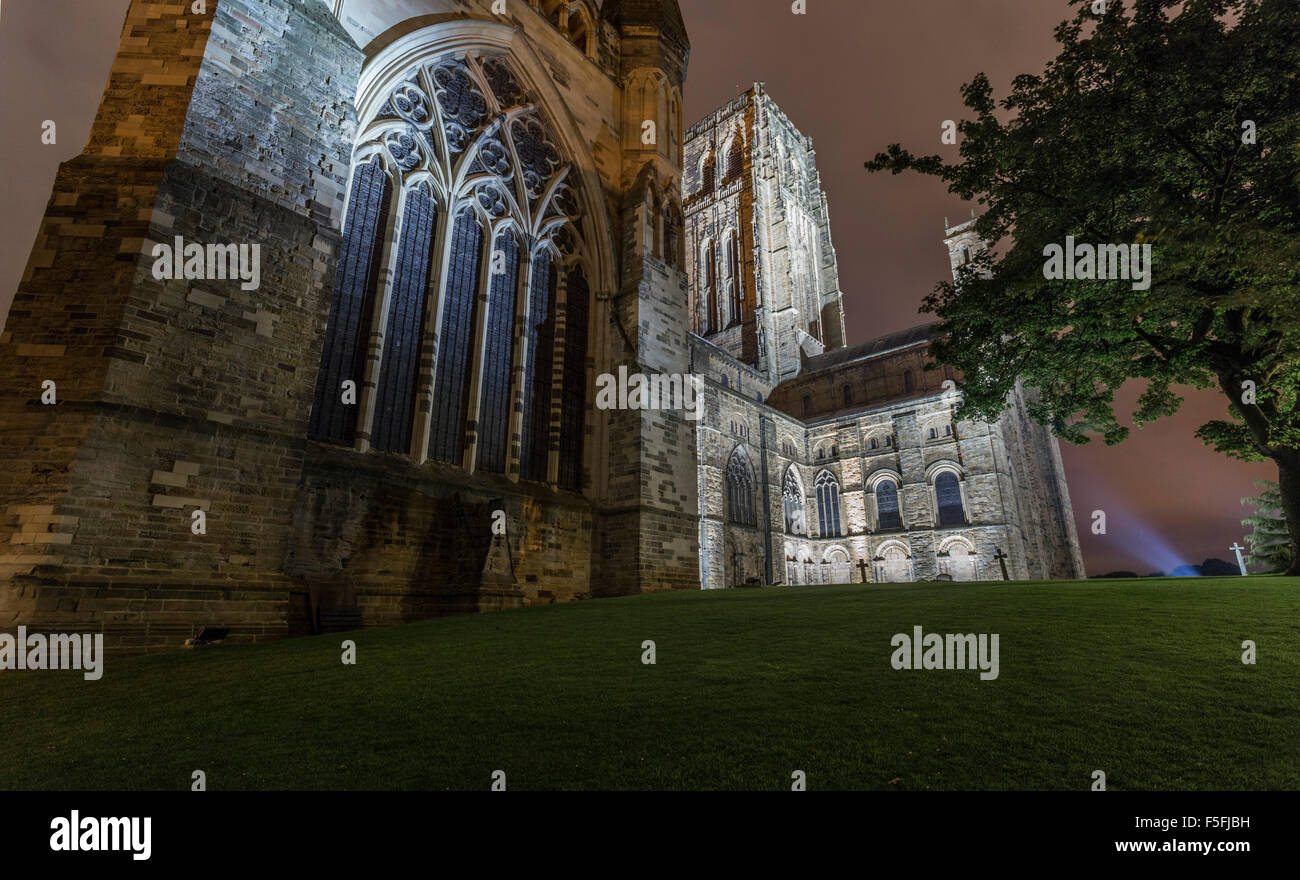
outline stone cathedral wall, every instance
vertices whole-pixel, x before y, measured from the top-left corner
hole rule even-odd
[[[357,120],[353,100],[366,56],[355,42],[411,5],[354,4],[342,24],[321,0],[219,0],[198,16],[187,5],[134,0],[99,115],[85,153],[62,167],[0,346],[0,377],[17,392],[0,401],[8,429],[1,438],[0,611],[5,625],[108,631],[110,646],[149,650],[176,644],[208,625],[229,625],[236,640],[271,637],[305,629],[310,604],[349,609],[364,623],[388,623],[439,613],[584,598],[592,594],[592,559],[617,490],[593,483],[624,455],[635,465],[634,511],[648,498],[659,504],[632,532],[634,590],[646,583],[696,586],[698,559],[693,480],[650,479],[651,473],[692,474],[696,443],[682,426],[651,422],[621,437],[618,420],[588,420],[582,494],[328,446],[307,440],[307,427],[340,246],[340,229]],[[609,215],[592,218],[610,229],[601,260],[615,267],[624,170],[615,32],[601,21],[590,61],[540,16],[520,9],[511,20],[567,105],[553,108],[582,141]],[[151,246],[178,237],[197,242],[259,243],[262,285],[247,291],[237,282],[156,280]],[[662,270],[629,324],[685,340],[684,330],[650,318],[685,302],[685,278]],[[509,520],[513,587],[499,591],[479,586],[494,509],[504,509]],[[594,318],[587,375],[633,358],[614,332]],[[487,17],[484,3],[444,3],[457,21],[467,12]],[[43,381],[56,382],[58,405],[40,402]],[[599,311],[610,286],[593,284],[593,315]],[[686,361],[684,342],[658,362]],[[674,431],[678,434],[662,449],[645,440]],[[205,533],[192,531],[193,512],[201,511]]]
[[[762,569],[770,557],[774,583],[860,582],[867,564],[866,580],[881,580],[880,554],[892,545],[905,547],[910,557],[904,580],[1003,580],[997,554],[1002,552],[1012,579],[1083,577],[1059,455],[1049,432],[1028,420],[1023,391],[1011,396],[1007,413],[994,424],[956,419],[961,393],[944,387],[944,372],[921,370],[929,358],[923,342],[927,327],[858,345],[842,358],[827,355],[806,365],[828,364],[778,386],[763,404],[714,377],[744,377],[743,366],[731,365],[706,340],[696,339],[700,361],[710,364],[710,405],[701,436],[702,553],[706,587],[735,586],[737,567],[743,578]],[[768,505],[754,529],[727,521],[725,469],[738,448],[757,465],[765,449],[768,481],[760,490]],[[940,526],[937,521],[933,471],[947,467],[960,472],[965,525]],[[883,476],[897,481],[904,529],[879,529],[872,484]],[[829,471],[838,486],[841,527],[839,535],[822,533],[816,479]],[[787,468],[798,474],[807,526],[801,534],[787,531],[782,508],[782,490]],[[958,548],[972,550],[977,560],[969,570],[949,552]],[[847,385],[857,403],[846,406],[842,392]],[[853,351],[878,352],[854,359]],[[807,397],[809,418],[794,418],[803,413]]]
[[[910,336],[869,352],[843,349],[843,318],[829,220],[811,146],[758,85],[690,130],[683,145],[680,88],[689,51],[684,34],[662,34],[639,19],[615,27],[586,2],[570,7],[591,26],[562,33],[534,7],[492,17],[489,0],[358,0],[343,6],[321,0],[216,0],[198,15],[185,4],[133,0],[103,102],[84,153],[61,167],[0,344],[0,418],[0,626],[107,632],[113,648],[160,650],[211,626],[230,626],[232,639],[253,640],[319,629],[326,614],[350,624],[388,624],[437,614],[705,586],[860,580],[860,560],[878,580],[881,554],[905,546],[910,578],[936,578],[949,566],[942,551],[959,538],[977,551],[980,579],[1000,578],[992,550],[1006,550],[1014,577],[1083,575],[1056,441],[1024,418],[1024,398],[995,426],[951,422],[954,403]],[[419,28],[447,25],[436,32],[505,39],[544,97],[589,197],[591,283],[580,490],[308,440],[317,376],[331,311],[358,124],[357,85],[378,74],[366,64]],[[631,372],[701,376],[705,389],[700,422],[681,408],[601,410],[593,404],[596,377],[625,368]],[[731,227],[738,233],[739,320],[702,339],[696,286],[699,241]],[[246,288],[239,279],[169,280],[155,275],[154,245],[181,242],[258,245],[260,285]],[[931,466],[944,460],[961,468],[968,525],[935,527]],[[890,535],[875,529],[871,482],[882,468],[897,474],[910,528]],[[738,454],[752,474],[756,522],[740,526],[727,516],[726,467]],[[843,534],[820,534],[815,482],[824,470],[837,479]],[[807,521],[798,535],[786,527],[783,490],[787,471],[798,475]],[[717,191],[695,197],[705,144],[718,151]],[[547,451],[553,464],[563,454],[559,402],[553,400]],[[576,332],[562,297],[556,315],[557,352]],[[499,509],[508,523],[504,557],[490,530]],[[639,136],[651,116],[667,138],[646,145]],[[929,424],[953,423],[957,435],[928,439]],[[868,448],[882,431],[898,439],[888,451]],[[509,437],[517,458],[527,438]],[[50,381],[58,402],[42,399]]]

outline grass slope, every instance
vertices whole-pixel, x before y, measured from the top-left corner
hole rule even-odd
[[[0,789],[186,789],[195,768],[206,771],[209,789],[487,789],[494,769],[507,772],[509,788],[789,788],[792,770],[805,770],[810,789],[1088,789],[1094,769],[1105,770],[1109,789],[1300,789],[1300,578],[1203,579],[813,587],[653,595],[438,620],[349,634],[107,661],[103,679],[87,683],[78,672],[0,672]],[[1000,678],[981,682],[977,672],[892,670],[890,637],[916,625],[934,633],[1000,633]],[[355,639],[359,662],[342,666],[340,642]],[[641,643],[649,638],[657,644],[657,665],[641,664]],[[1258,644],[1258,665],[1243,665],[1241,642]]]

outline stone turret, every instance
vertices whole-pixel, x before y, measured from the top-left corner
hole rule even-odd
[[[681,376],[691,371],[681,195],[683,140],[683,87],[690,47],[677,0],[610,0],[601,13],[619,35],[619,83],[623,91],[620,126],[622,204],[620,211],[620,285],[611,298],[611,318],[619,327],[611,336],[611,360],[630,374]],[[598,501],[607,512],[599,520],[593,563],[593,595],[617,594],[699,586],[696,424],[680,406],[655,410],[622,409],[603,411],[596,435],[605,438],[607,482]]]

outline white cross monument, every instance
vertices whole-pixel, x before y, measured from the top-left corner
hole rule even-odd
[[[1245,548],[1240,546],[1236,541],[1229,549],[1235,552],[1238,565],[1242,576],[1247,576],[1246,564],[1245,564],[1242,556],[1242,552]]]

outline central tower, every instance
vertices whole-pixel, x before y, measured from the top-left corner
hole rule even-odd
[[[811,140],[800,132],[766,92],[762,83],[758,84],[688,129],[685,136],[684,183],[688,269],[692,277],[691,330],[758,370],[774,384],[798,374],[803,359],[845,346],[845,336],[841,294],[826,197],[821,187]]]

